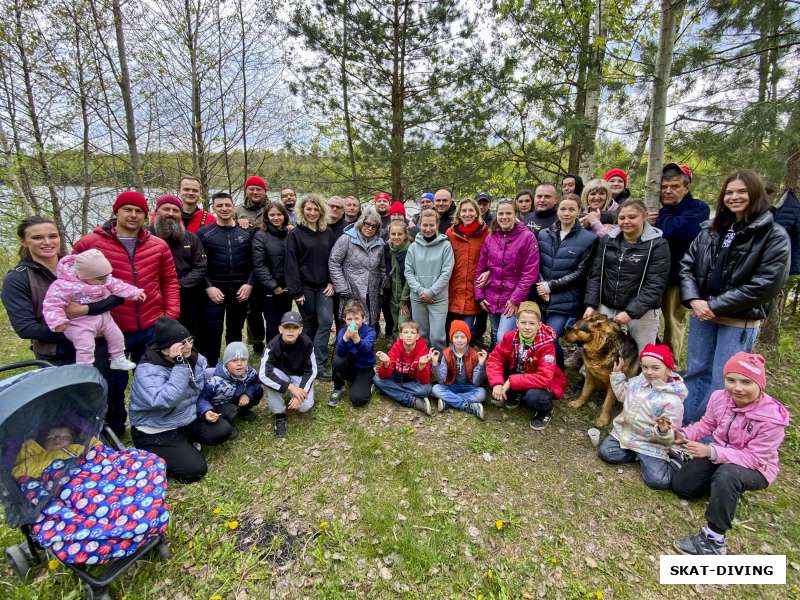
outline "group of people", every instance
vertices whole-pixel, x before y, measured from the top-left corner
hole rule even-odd
[[[759,175],[740,169],[723,182],[711,221],[709,206],[691,196],[692,171],[672,162],[662,170],[660,211],[650,211],[627,190],[627,173],[616,168],[587,183],[570,173],[557,185],[546,183],[494,203],[486,191],[456,203],[448,188],[422,194],[416,219],[407,218],[405,205],[380,191],[368,206],[351,197],[304,195],[298,202],[293,189],[282,189],[280,201],[269,201],[263,178],[247,177],[241,207],[227,191],[212,194],[210,212],[200,207],[201,181],[188,175],[180,180],[177,195],[160,195],[151,214],[147,198],[135,191],[122,192],[113,204],[113,217],[74,244],[72,255],[61,257],[61,237],[53,222],[42,216],[27,217],[19,226],[21,262],[6,275],[1,297],[17,335],[31,341],[35,357],[57,364],[94,363],[109,381],[108,424],[121,434],[127,425],[124,395],[130,369],[136,366],[130,400],[131,436],[135,445],[164,457],[169,473],[183,481],[197,481],[207,470],[200,446],[219,444],[236,436],[235,419],[253,420],[252,408],[266,396],[277,436],[287,435],[287,411],[305,412],[313,408],[315,379],[333,379],[328,405],[337,406],[346,388],[353,406],[366,405],[375,388],[402,405],[431,415],[453,407],[485,419],[485,398],[502,407],[527,406],[533,430],[544,430],[567,383],[559,337],[578,319],[599,312],[627,328],[639,347],[643,374],[628,380],[616,371],[611,382],[624,407],[598,454],[612,463],[639,461],[646,484],[690,496],[712,489],[707,528],[678,544],[685,551],[721,553],[739,494],[766,486],[777,475],[777,453],[789,415],[766,391],[763,358],[750,354],[761,324],[789,272],[791,245],[786,231],[776,222]],[[259,371],[249,365],[250,351],[242,341],[245,324],[254,354],[262,356]],[[690,314],[685,375],[676,372]],[[388,352],[375,351],[383,320],[383,334],[393,342]],[[657,339],[661,317],[664,322],[662,345]],[[678,442],[687,452],[669,453]]]

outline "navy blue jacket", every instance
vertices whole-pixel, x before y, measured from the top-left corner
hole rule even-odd
[[[800,274],[800,201],[792,190],[787,190],[779,203],[774,210],[774,214],[775,222],[783,226],[789,236],[791,245],[791,254],[790,275],[796,275]]]
[[[662,235],[669,245],[671,261],[667,284],[669,287],[679,285],[680,262],[689,247],[700,231],[702,223],[709,219],[710,209],[706,203],[693,198],[690,191],[676,206],[663,206],[659,211],[655,226],[662,231]]]
[[[197,234],[203,245],[207,259],[207,287],[226,285],[239,286],[246,283],[252,284],[254,280],[252,272],[252,241],[254,229],[244,229],[237,225],[229,226],[223,226],[215,223],[201,228]]]
[[[549,227],[541,230],[538,235],[540,259],[539,281],[547,283],[550,289],[550,302],[546,303],[538,299],[544,311],[550,313],[578,316],[582,308],[587,274],[592,263],[592,257],[597,241],[597,237],[577,223],[564,239],[560,238],[560,222],[555,222]]]
[[[347,327],[343,327],[337,334],[335,351],[337,356],[346,357],[352,357],[354,361],[354,367],[357,369],[366,369],[374,367],[375,363],[374,346],[376,335],[375,330],[365,322],[361,326],[358,331],[360,339],[360,343],[356,344],[350,340],[344,342],[343,337]]]

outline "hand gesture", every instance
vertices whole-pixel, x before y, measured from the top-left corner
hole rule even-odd
[[[656,424],[658,431],[662,434],[667,434],[672,427],[671,422],[667,416],[661,414],[656,420]]]
[[[206,292],[211,301],[217,304],[223,303],[225,297],[224,293],[218,288],[213,286],[206,289]]]
[[[211,423],[215,423],[219,420],[220,414],[215,412],[211,410],[205,412],[204,417],[207,422]]]
[[[240,217],[238,220],[238,225],[242,228],[247,230],[250,226],[250,222],[248,218],[246,217]]]
[[[377,351],[376,353],[376,357],[378,361],[384,364],[389,364],[390,362],[390,358],[385,352],[381,351]]]
[[[479,288],[483,288],[487,284],[489,280],[490,272],[487,270],[479,275],[475,282],[475,286]]]
[[[441,354],[438,350],[434,349],[431,349],[428,356],[433,366],[437,366],[438,365]]]
[[[418,363],[418,367],[421,371],[429,361],[430,359],[430,355],[428,354],[423,354],[419,359]]]
[[[238,401],[238,405],[239,407],[243,407],[247,406],[250,402],[250,398],[247,394],[243,394],[239,397]]]
[[[620,356],[614,363],[612,370],[614,372],[622,372],[624,367],[624,362],[622,358]]]
[[[184,343],[182,342],[177,342],[171,345],[168,350],[168,357],[173,359],[178,356],[183,354],[184,347]]]
[[[481,349],[477,351],[478,357],[478,361],[479,365],[483,365],[485,364],[488,357],[488,353],[485,349]]]

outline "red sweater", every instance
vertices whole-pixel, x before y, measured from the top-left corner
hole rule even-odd
[[[135,332],[152,326],[158,318],[165,315],[176,320],[180,314],[180,297],[178,279],[169,246],[164,241],[142,228],[139,232],[137,245],[132,259],[123,244],[118,239],[116,231],[116,220],[111,220],[76,242],[72,251],[77,254],[91,248],[100,250],[113,267],[112,275],[123,281],[144,289],[147,297],[144,301],[127,300],[112,311],[113,318],[123,332]]]
[[[396,340],[388,353],[390,361],[387,367],[380,363],[377,372],[379,377],[383,379],[389,378],[394,372],[405,378],[415,380],[422,384],[430,384],[431,368],[430,362],[426,363],[422,370],[419,369],[419,359],[424,355],[428,354],[429,350],[425,341],[419,337],[415,346],[411,352],[406,352],[404,345],[401,339]]]
[[[216,222],[216,217],[208,211],[202,209],[198,207],[193,214],[189,222],[185,227],[186,230],[192,233],[197,233],[198,230],[204,226],[212,224]]]
[[[556,398],[561,398],[566,388],[566,376],[556,363],[555,340],[555,331],[547,325],[541,325],[532,345],[528,347],[523,358],[525,368],[521,374],[517,369],[518,355],[520,348],[519,333],[517,329],[507,333],[488,357],[486,365],[487,378],[490,386],[501,385],[509,378],[511,390],[520,391],[536,388],[551,391]]]

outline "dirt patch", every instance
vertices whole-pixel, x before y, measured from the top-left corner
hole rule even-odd
[[[285,508],[278,510],[275,517],[269,518],[259,515],[248,516],[241,520],[237,532],[237,540],[236,549],[241,552],[257,552],[263,554],[265,560],[278,567],[286,565],[295,560],[309,539],[313,534],[299,522],[289,520]]]

